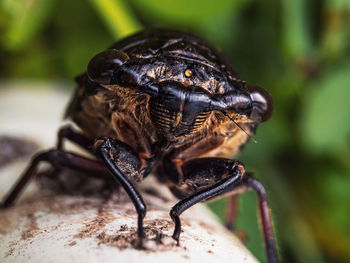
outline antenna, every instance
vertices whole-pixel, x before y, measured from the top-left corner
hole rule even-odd
[[[255,143],[258,143],[257,140],[245,131],[234,119],[232,119],[226,111],[222,111],[223,114],[227,117],[240,129]]]

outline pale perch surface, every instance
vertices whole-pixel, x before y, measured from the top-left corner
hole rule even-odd
[[[190,209],[181,215],[183,230],[180,237],[180,246],[176,246],[171,237],[174,226],[169,215],[169,211],[176,201],[168,198],[168,193],[149,178],[139,186],[149,185],[156,186],[156,190],[163,193],[162,199],[151,194],[142,193],[148,208],[145,220],[145,250],[139,250],[134,247],[136,240],[136,211],[124,191],[120,191],[107,198],[97,196],[91,197],[76,195],[56,195],[46,190],[40,190],[34,182],[29,186],[14,207],[5,211],[0,211],[0,262],[144,262],[162,262],[166,263],[175,262],[258,262],[242,244],[239,240],[225,229],[204,206],[198,205]],[[29,138],[33,138],[45,145],[53,146],[64,107],[68,100],[68,95],[48,90],[41,90],[33,91],[29,89],[14,90],[2,89],[0,93],[0,136],[5,135],[19,136]],[[0,167],[0,201],[21,172],[30,158],[26,157],[18,161]],[[17,106],[20,100],[22,106]]]

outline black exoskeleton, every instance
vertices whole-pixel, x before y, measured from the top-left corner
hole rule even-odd
[[[259,123],[269,119],[273,111],[272,99],[266,91],[258,86],[247,84],[216,49],[195,36],[185,33],[167,30],[146,30],[118,42],[109,49],[98,54],[91,60],[87,68],[87,72],[77,77],[78,87],[65,115],[78,125],[81,131],[76,131],[70,127],[64,127],[59,131],[57,149],[37,154],[19,181],[6,198],[2,206],[7,207],[11,205],[27,182],[37,173],[38,163],[45,161],[57,166],[82,171],[90,176],[104,177],[113,176],[126,191],[133,203],[138,214],[138,235],[141,246],[143,237],[143,220],[146,214],[146,205],[133,183],[142,179],[151,174],[167,184],[172,192],[181,200],[170,210],[170,215],[175,224],[173,238],[179,242],[181,227],[180,215],[187,209],[197,203],[226,195],[230,195],[229,204],[234,204],[235,194],[251,189],[257,192],[259,200],[259,214],[269,263],[278,262],[278,257],[266,195],[264,188],[253,176],[245,171],[243,164],[230,158],[239,152],[256,130]],[[63,150],[63,139],[68,139],[94,154],[97,159],[91,159]],[[232,226],[236,212],[231,205],[226,221],[228,226]]]

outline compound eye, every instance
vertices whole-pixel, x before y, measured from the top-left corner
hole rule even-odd
[[[111,49],[112,50],[107,50],[100,53],[93,57],[88,64],[87,73],[90,79],[95,82],[101,84],[111,84],[111,80],[114,72],[117,68],[130,59],[127,54],[119,50]]]
[[[274,110],[274,107],[272,98],[270,94],[264,89],[259,86],[255,85],[247,84],[247,88],[250,93],[250,97],[251,97],[253,104],[253,109],[252,116],[253,114],[257,114],[261,117],[261,121],[266,121],[271,117]]]

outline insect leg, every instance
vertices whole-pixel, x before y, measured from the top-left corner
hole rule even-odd
[[[71,169],[80,171],[92,176],[96,176],[101,178],[101,176],[108,176],[109,172],[106,168],[101,162],[77,155],[73,153],[66,152],[57,150],[49,150],[49,151],[38,153],[32,160],[30,164],[27,169],[23,173],[18,181],[6,197],[4,202],[0,206],[1,208],[5,208],[11,206],[17,197],[30,180],[37,174],[37,170],[38,166],[41,162],[48,162],[54,166],[70,168]]]
[[[182,166],[184,173],[184,183],[195,188],[199,187],[200,191],[195,191],[195,193],[177,203],[169,213],[175,224],[175,229],[173,234],[173,238],[178,241],[181,230],[181,223],[179,217],[186,209],[201,201],[207,201],[214,198],[228,194],[232,195],[244,192],[248,190],[253,190],[257,192],[259,201],[259,213],[268,261],[270,263],[275,263],[279,262],[270,213],[265,189],[259,181],[254,178],[251,174],[245,173],[243,165],[237,161],[220,158],[204,158],[200,159],[194,159],[186,163]]]
[[[258,197],[259,207],[259,215],[262,228],[263,235],[268,261],[270,263],[275,263],[279,262],[278,258],[278,254],[277,250],[276,243],[274,236],[272,221],[269,206],[267,200],[267,196],[266,191],[263,185],[249,173],[247,173],[243,180],[243,184],[249,189],[253,190],[257,193]]]
[[[59,150],[64,150],[63,147],[63,143],[65,139],[66,139],[74,143],[87,151],[91,153],[93,149],[93,145],[94,141],[83,135],[82,133],[75,131],[72,126],[68,124],[60,128],[57,134],[57,138],[56,149]],[[44,172],[51,175],[52,176],[57,176],[60,172],[61,174],[61,169],[57,167],[52,167],[54,168],[49,171]]]
[[[227,201],[226,210],[225,221],[225,225],[227,229],[232,231],[235,227],[235,223],[237,218],[239,201],[237,195],[232,195],[228,197]]]
[[[229,196],[228,195],[226,206],[226,212],[224,221],[225,223],[226,228],[234,233],[242,242],[246,243],[247,241],[247,234],[245,231],[236,228],[236,221],[238,216],[239,210],[239,195],[237,194],[233,194]]]
[[[181,230],[181,223],[179,217],[184,211],[201,201],[206,201],[222,195],[240,186],[243,174],[244,174],[244,167],[240,162],[228,159],[212,158],[204,158],[202,159],[195,159],[184,164],[184,169],[185,183],[198,187],[198,186],[202,188],[201,190],[197,191],[193,194],[177,203],[170,211],[170,215],[174,222],[175,226],[173,237],[178,243]],[[205,178],[213,181],[213,177],[216,182],[207,187]]]
[[[90,152],[92,151],[92,148],[94,141],[88,138],[82,134],[74,130],[71,125],[68,125],[61,127],[59,131],[58,132],[57,144],[56,148],[59,150],[63,150],[63,143],[64,139],[67,139],[72,142],[80,146],[84,149]]]
[[[106,138],[98,139],[95,144],[96,151],[98,152],[115,179],[120,183],[127,193],[132,201],[135,207],[138,214],[138,235],[140,243],[140,246],[142,246],[143,233],[143,220],[146,214],[146,206],[141,196],[136,189],[129,179],[134,174],[139,174],[140,164],[139,160],[137,156],[128,145],[119,141]]]

